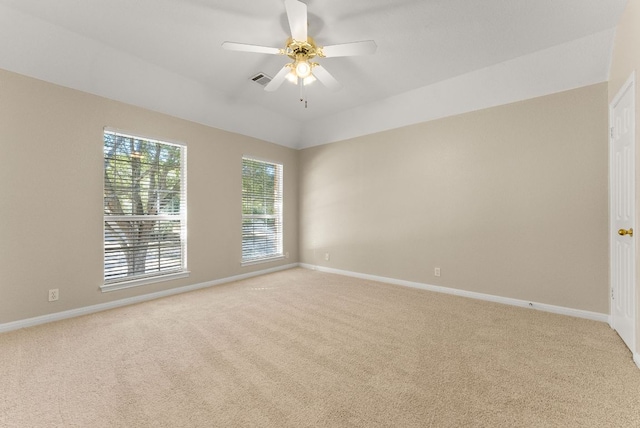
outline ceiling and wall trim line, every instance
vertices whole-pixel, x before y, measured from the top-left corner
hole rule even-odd
[[[586,37],[520,57],[379,101],[314,121],[314,127],[303,128],[304,133],[297,148],[305,148],[348,139],[415,124],[548,95],[608,81],[609,67],[598,66],[602,57],[610,57],[616,30],[607,30]]]

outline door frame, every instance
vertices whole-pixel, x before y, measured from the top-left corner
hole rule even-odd
[[[636,105],[635,84],[635,70],[620,89],[609,105],[609,212],[609,297],[610,312],[609,323],[610,327],[614,329],[616,325],[612,301],[613,293],[613,273],[614,245],[613,241],[617,232],[614,226],[612,193],[613,165],[614,161],[613,156],[613,112],[615,107],[620,101],[627,91],[632,91],[633,101],[633,113],[631,117],[634,141],[636,137],[636,122],[635,111]],[[633,313],[631,343],[631,351],[635,361],[637,354],[636,350],[637,344],[637,333],[636,329],[637,325],[638,310],[637,303],[637,264],[635,259],[638,253],[638,246],[635,238],[633,242],[634,250],[634,259],[632,262],[632,278],[633,282],[632,293],[632,305]],[[636,195],[634,189],[633,196],[634,212],[633,227],[637,227],[637,222]],[[635,140],[634,143],[634,157],[633,161],[634,177],[633,187],[635,190],[636,163],[635,154]]]

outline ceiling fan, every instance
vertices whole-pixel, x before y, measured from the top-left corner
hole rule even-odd
[[[337,90],[341,88],[341,84],[321,65],[310,60],[316,57],[336,57],[371,54],[375,53],[377,46],[373,40],[354,42],[321,47],[316,45],[314,41],[307,33],[307,5],[297,0],[283,0],[292,36],[287,40],[284,48],[269,47],[225,41],[222,46],[225,50],[251,52],[288,56],[293,62],[287,63],[265,87],[265,91],[276,91],[286,79],[299,85],[301,89],[301,102],[304,98],[302,92],[305,86],[317,79],[325,86],[331,90]]]

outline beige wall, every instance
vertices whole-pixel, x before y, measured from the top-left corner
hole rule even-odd
[[[0,139],[4,155],[0,157],[0,178],[3,184],[0,230],[0,323],[18,320],[255,271],[299,261],[339,269],[456,288],[608,314],[607,155],[607,84],[602,84],[309,149],[296,151],[0,70]],[[98,291],[102,281],[102,129],[106,126],[155,138],[187,143],[188,148],[189,278],[107,293]],[[291,253],[290,260],[242,268],[240,264],[240,164],[243,153],[285,164],[285,250]],[[47,303],[47,289],[60,288],[60,302]],[[442,277],[433,277],[433,267],[441,267]]]
[[[454,288],[608,314],[608,196],[607,87],[605,83],[561,93],[304,150],[300,154],[300,254],[301,262],[344,270]],[[434,277],[434,267],[441,267],[441,277]],[[330,253],[330,261],[323,260],[326,252]]]
[[[295,150],[215,129],[0,70],[0,180],[2,187],[0,208],[0,324],[181,286],[195,284],[297,262],[298,155]],[[186,143],[188,150],[188,267],[191,273],[189,278],[107,293],[99,291],[103,276],[102,253],[102,177],[103,172],[102,133],[105,126],[159,139]],[[244,154],[284,164],[285,178],[284,246],[291,256],[288,260],[242,268],[240,264],[241,252],[241,159]],[[49,288],[60,288],[60,301],[51,303],[46,300]]]
[[[616,31],[608,89],[610,102],[616,96],[631,74],[640,68],[640,22],[640,0],[629,0],[627,6]],[[640,124],[640,105],[638,101],[640,93],[639,76],[636,74],[636,176],[636,216],[640,211],[640,147],[640,132],[638,132],[638,124]],[[636,353],[640,355],[640,273],[636,271],[636,338]],[[635,253],[640,256],[640,250]],[[636,262],[639,267],[640,263]]]

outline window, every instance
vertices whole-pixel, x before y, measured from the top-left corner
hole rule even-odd
[[[283,252],[282,239],[282,205],[283,201],[282,194],[282,185],[283,169],[282,165],[247,158],[243,158],[242,173],[242,261],[246,263],[266,260],[281,257]]]
[[[104,135],[104,283],[103,290],[117,289],[152,282],[186,276],[186,146],[167,143],[105,130]]]

